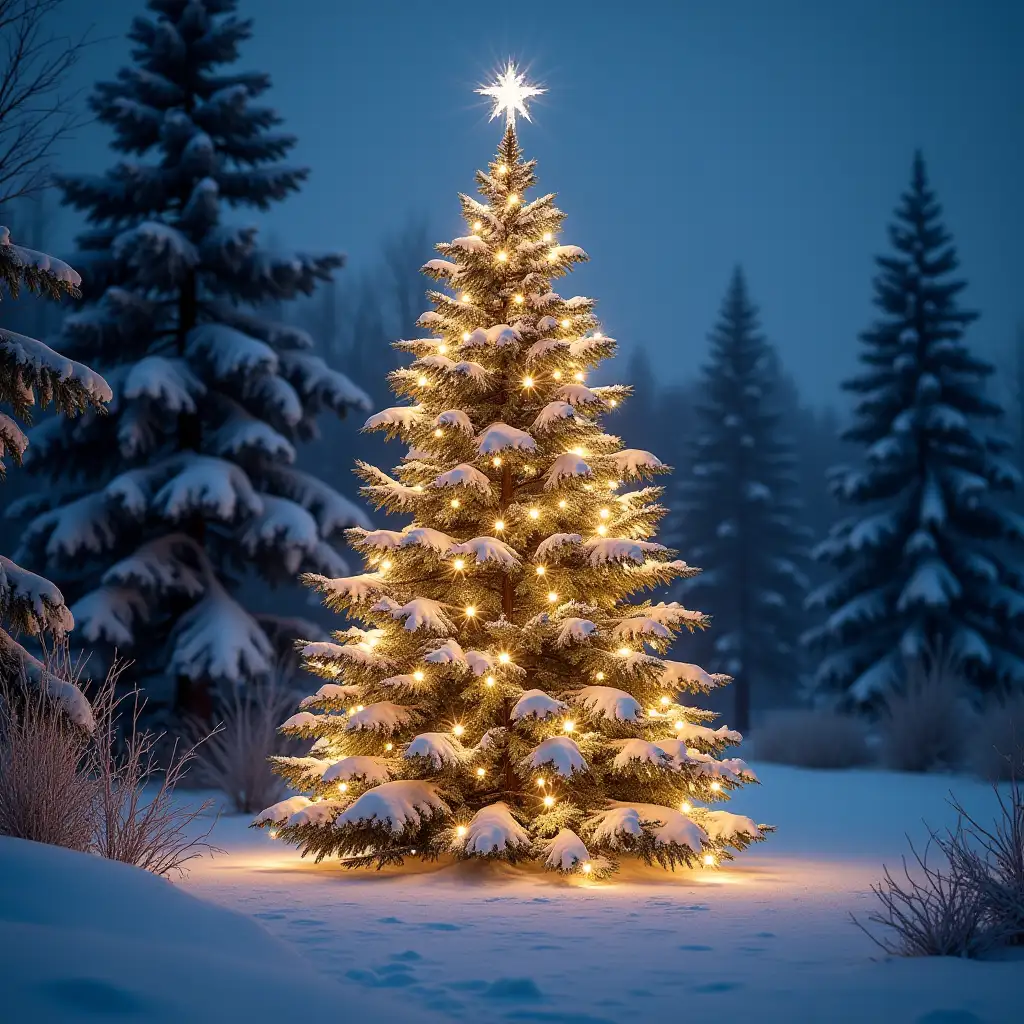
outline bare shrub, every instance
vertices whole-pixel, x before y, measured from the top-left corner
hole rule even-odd
[[[297,752],[297,744],[280,736],[276,729],[295,707],[295,696],[279,672],[268,681],[224,689],[217,696],[217,716],[221,724],[217,732],[206,741],[198,752],[193,781],[222,791],[229,799],[236,812],[255,813],[276,802],[284,792],[284,781],[272,771],[268,759],[271,755]]]
[[[89,735],[58,710],[44,692],[18,680],[0,681],[0,834],[83,851],[90,848],[96,791],[95,779],[91,772],[91,748]]]
[[[868,764],[871,760],[866,730],[862,722],[854,718],[824,709],[794,709],[776,712],[754,731],[752,745],[753,755],[756,759],[776,763],[816,769],[842,769]]]
[[[963,877],[981,900],[993,930],[1008,943],[1024,944],[1024,786],[1017,777],[1012,777],[1008,792],[1003,792],[998,785],[994,788],[1001,812],[992,826],[985,828],[953,798],[951,803],[959,818],[963,839],[950,852],[953,869]],[[1018,748],[1017,757],[1023,756]]]
[[[906,956],[978,956],[997,943],[998,937],[987,921],[986,906],[976,888],[958,867],[957,857],[950,850],[963,840],[958,833],[947,833],[944,837],[930,830],[930,838],[922,854],[910,843],[916,870],[912,871],[905,856],[903,860],[903,879],[896,879],[885,866],[883,881],[871,887],[882,907],[868,916],[867,921],[887,929],[883,937],[878,937],[854,916],[854,923],[888,954]],[[945,867],[936,867],[928,859],[933,846],[939,851]]]
[[[194,831],[195,823],[212,809],[212,800],[190,807],[177,804],[173,793],[195,758],[202,739],[182,750],[176,743],[164,764],[155,755],[163,735],[140,729],[139,720],[145,706],[138,689],[119,696],[110,675],[92,698],[96,723],[93,739],[93,769],[97,784],[93,847],[103,857],[136,866],[160,875],[184,875],[186,862],[216,849],[207,841],[216,821],[213,817],[204,831]]]
[[[890,696],[883,710],[881,725],[880,759],[885,766],[896,771],[919,772],[957,767],[962,761],[966,737],[970,730],[968,722],[970,711],[965,700],[962,678],[955,662],[940,651],[906,662],[904,688]]]
[[[973,770],[981,777],[993,781],[1007,781],[1024,778],[1024,695],[1018,694],[1004,702],[993,701],[986,706],[976,723],[971,742],[970,763]]]

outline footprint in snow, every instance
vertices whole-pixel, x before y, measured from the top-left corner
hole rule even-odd
[[[452,932],[461,930],[461,926],[444,922],[427,922],[418,926],[424,929],[434,931]]]
[[[720,981],[695,986],[690,990],[697,993],[710,994],[731,991],[741,988],[741,984],[736,982]]]
[[[755,934],[755,938],[774,938],[776,937],[775,933],[767,931],[763,931]]]
[[[677,948],[683,951],[689,951],[698,952],[711,951],[712,947],[707,945],[691,944],[677,946]]]
[[[401,924],[403,923],[400,919],[396,917],[391,916],[378,919],[378,923],[385,924]]]

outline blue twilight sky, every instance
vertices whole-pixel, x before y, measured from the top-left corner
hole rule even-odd
[[[887,219],[909,176],[913,148],[923,147],[969,282],[966,300],[984,314],[972,335],[989,356],[998,357],[1024,315],[1021,240],[1024,235],[1024,4],[1017,0],[644,0],[497,4],[385,0],[240,0],[240,13],[256,20],[243,63],[273,74],[272,100],[300,140],[295,157],[313,169],[306,189],[269,216],[276,235],[293,246],[343,249],[356,269],[373,264],[382,238],[413,214],[426,214],[437,239],[460,231],[455,192],[473,188],[473,171],[490,157],[502,130],[473,89],[511,54],[548,88],[520,133],[528,154],[539,159],[540,188],[556,191],[568,218],[564,240],[586,247],[592,260],[563,291],[595,295],[606,329],[625,345],[646,345],[666,379],[683,378],[700,359],[733,263],[743,262],[766,330],[811,401],[826,402],[855,363],[856,335],[870,320],[872,256],[885,246]],[[123,35],[142,0],[70,0],[72,19],[102,37],[79,69],[82,85],[109,74],[128,56]],[[91,127],[66,152],[64,164],[98,170],[110,160],[102,128]]]

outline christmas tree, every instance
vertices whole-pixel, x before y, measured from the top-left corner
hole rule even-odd
[[[835,569],[835,576],[812,595],[811,604],[830,613],[825,623],[810,634],[809,641],[826,653],[816,677],[820,693],[854,705],[874,704],[901,681],[904,660],[933,656],[939,651],[957,663],[968,680],[982,690],[1024,686],[1024,573],[1010,552],[1024,540],[1024,522],[1001,504],[998,492],[1012,489],[1019,476],[1004,455],[1008,446],[986,430],[1003,412],[984,392],[992,368],[970,352],[963,333],[977,315],[961,308],[957,299],[965,284],[953,277],[959,263],[920,155],[915,157],[910,188],[903,196],[889,233],[894,253],[879,258],[874,301],[882,315],[862,337],[864,371],[844,385],[858,397],[854,423],[844,437],[865,447],[864,466],[837,471],[833,489],[837,499],[859,511],[836,524],[818,554]]]
[[[28,558],[57,572],[75,594],[78,635],[98,651],[118,649],[132,658],[152,700],[207,714],[214,686],[265,677],[295,638],[287,620],[254,613],[240,602],[239,590],[253,574],[271,585],[291,581],[300,570],[339,574],[347,569],[336,547],[346,526],[365,521],[359,509],[313,475],[296,467],[297,443],[316,436],[316,415],[368,406],[365,395],[313,353],[309,334],[266,317],[260,310],[309,292],[342,263],[340,257],[270,252],[259,245],[255,228],[231,225],[229,207],[267,208],[298,189],[307,172],[281,162],[296,140],[276,129],[280,118],[257,100],[270,86],[266,74],[225,70],[250,32],[250,22],[234,17],[235,0],[149,0],[154,17],[138,17],[131,28],[134,64],[97,87],[90,101],[98,119],[113,128],[115,150],[128,155],[102,176],[74,175],[59,179],[68,203],[85,212],[91,227],[80,239],[82,265],[89,267],[91,302],[65,320],[60,348],[102,366],[117,396],[109,417],[86,416],[71,430],[50,422],[40,430],[31,466],[60,484],[41,497],[22,544]]]
[[[27,422],[33,406],[53,405],[62,414],[73,417],[88,409],[102,410],[112,397],[108,384],[90,368],[58,354],[38,340],[0,328],[0,402],[10,407],[14,416],[0,411],[0,481],[6,474],[5,457],[20,465],[29,441],[17,421]],[[5,682],[24,676],[43,687],[78,724],[91,728],[92,716],[88,702],[72,682],[53,675],[14,638],[18,633],[62,639],[75,623],[60,591],[53,583],[22,568],[12,560],[0,554],[0,678]],[[78,297],[81,280],[77,272],[64,262],[37,251],[13,244],[7,227],[0,227],[0,291],[17,298],[22,288],[58,300],[64,295]]]
[[[496,156],[477,178],[482,200],[460,197],[467,233],[437,247],[443,258],[430,261],[424,270],[446,287],[430,293],[434,308],[418,321],[432,336],[398,343],[415,361],[391,374],[393,389],[408,402],[376,414],[366,424],[411,446],[394,476],[361,463],[366,495],[387,511],[413,515],[405,529],[349,530],[352,543],[366,556],[366,572],[346,578],[308,577],[332,608],[360,622],[304,649],[309,669],[329,681],[281,727],[285,734],[314,740],[307,757],[275,758],[276,769],[303,793],[267,809],[254,821],[318,858],[339,854],[350,867],[451,853],[463,858],[538,859],[552,869],[596,875],[611,868],[616,853],[634,854],[651,863],[713,865],[766,834],[752,819],[706,806],[756,778],[742,760],[720,756],[740,735],[708,724],[714,715],[680,703],[681,694],[710,691],[728,680],[663,656],[677,632],[705,628],[707,618],[678,604],[625,599],[696,572],[652,538],[662,514],[658,487],[629,485],[666,469],[650,452],[624,448],[600,421],[629,395],[626,386],[589,387],[588,374],[614,351],[614,342],[600,333],[592,299],[557,295],[551,283],[587,257],[580,248],[560,241],[563,216],[549,194],[530,199],[535,163],[523,159],[512,116]],[[520,109],[530,91],[511,65],[497,88],[496,111]]]
[[[750,300],[742,270],[735,269],[718,322],[711,335],[710,359],[703,369],[690,471],[678,484],[680,536],[688,556],[712,570],[680,582],[675,589],[678,596],[695,596],[712,617],[714,640],[705,660],[708,668],[734,677],[736,705],[734,725],[742,731],[749,727],[751,691],[767,699],[794,692],[799,685],[801,610],[807,582],[802,570],[809,539],[800,523],[801,510],[792,444],[781,431],[778,356],[760,332],[756,309]]]

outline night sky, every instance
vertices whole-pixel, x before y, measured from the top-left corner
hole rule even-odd
[[[568,218],[564,241],[585,246],[592,259],[562,291],[595,295],[606,330],[625,345],[646,345],[667,379],[685,377],[700,359],[733,263],[744,264],[767,331],[811,402],[834,401],[836,383],[854,367],[857,334],[870,320],[872,256],[885,246],[888,217],[909,176],[913,148],[923,147],[970,285],[965,300],[984,314],[971,333],[980,349],[998,359],[1024,315],[1021,244],[1024,233],[1024,73],[1024,5],[1017,0],[746,0],[648,3],[594,2],[496,5],[385,0],[241,0],[240,13],[256,21],[242,64],[272,73],[271,99],[300,140],[295,159],[313,168],[306,190],[269,215],[276,236],[293,247],[343,249],[356,269],[373,264],[384,236],[415,215],[426,216],[438,240],[461,231],[455,192],[473,189],[473,171],[492,155],[502,128],[473,90],[511,55],[548,89],[519,133],[528,154],[539,159],[540,188],[557,192]],[[92,23],[98,40],[79,68],[80,85],[111,74],[128,57],[124,33],[142,0],[70,1],[75,29]],[[65,149],[63,165],[98,171],[110,161],[106,130],[92,125]],[[75,224],[64,215],[57,242],[67,244]]]

